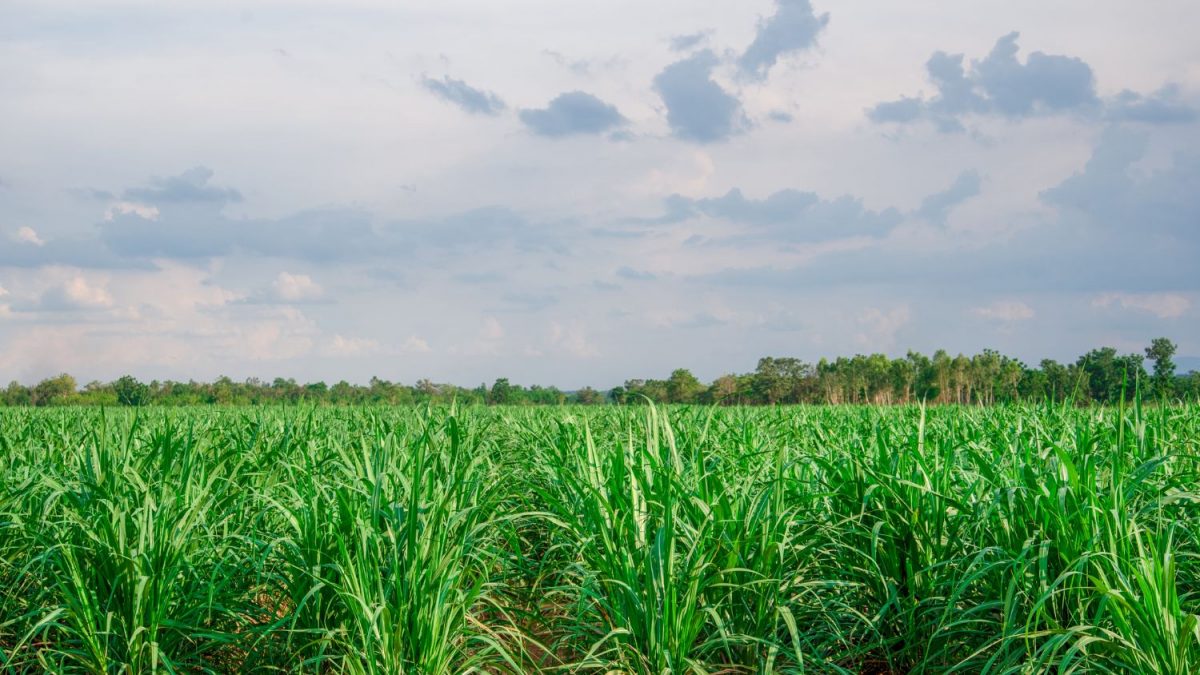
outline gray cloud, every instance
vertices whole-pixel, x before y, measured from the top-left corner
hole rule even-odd
[[[881,236],[901,222],[902,216],[898,210],[890,208],[877,212],[865,208],[861,199],[848,195],[829,200],[821,199],[816,193],[789,189],[778,191],[758,200],[745,197],[741,190],[734,188],[721,197],[694,199],[674,195],[666,200],[668,214],[659,222],[675,222],[699,215],[722,219],[749,227],[746,233],[735,240],[754,240],[763,238],[791,242],[807,242],[862,235]]]
[[[319,262],[382,254],[389,249],[373,230],[365,213],[355,210],[333,209],[303,212],[276,220],[228,218],[218,206],[204,205],[173,206],[160,206],[158,218],[150,219],[131,213],[119,215],[99,225],[100,241],[117,256],[135,259],[163,258],[184,259],[203,259],[241,253],[274,257],[296,258]]]
[[[919,98],[903,97],[893,101],[882,102],[867,110],[867,115],[870,120],[877,123],[884,123],[888,122],[903,123],[911,122],[921,118],[925,110],[925,102]]]
[[[505,110],[506,106],[502,99],[494,93],[475,88],[463,81],[444,76],[441,80],[428,77],[423,77],[421,81],[422,86],[442,99],[457,106],[467,113],[494,116],[499,114]]]
[[[501,283],[505,281],[507,277],[499,272],[491,271],[487,272],[466,272],[453,275],[453,279],[461,283],[476,285],[476,284],[483,285]]]
[[[745,75],[758,80],[765,79],[780,57],[788,53],[807,49],[815,45],[817,37],[829,22],[829,13],[816,15],[809,0],[776,0],[776,13],[759,22],[755,38],[738,60],[739,67]]]
[[[1101,104],[1095,92],[1095,79],[1089,64],[1075,57],[1032,52],[1023,64],[1017,57],[1019,32],[1012,32],[1000,38],[986,57],[972,62],[969,69],[964,66],[964,55],[935,52],[926,64],[926,70],[938,93],[933,98],[907,97],[880,103],[867,110],[867,117],[875,122],[909,123],[921,119],[928,119],[942,132],[962,131],[962,117],[971,114],[1001,116],[1014,119],[1038,115],[1072,112],[1091,115],[1101,109]]]
[[[718,61],[712,50],[704,50],[688,58],[669,65],[654,78],[654,87],[666,106],[668,122],[674,135],[682,139],[704,143],[723,140],[740,131],[745,124],[740,101],[712,80],[711,74]]]
[[[149,186],[128,189],[123,194],[124,199],[158,205],[185,204],[223,204],[242,201],[242,193],[232,188],[225,188],[209,185],[208,182],[214,173],[210,168],[198,166],[187,170],[179,175],[164,178],[158,177],[152,179]]]
[[[1058,55],[1049,55],[1039,51],[1032,52],[1023,65],[1017,58],[1019,33],[1013,32],[998,40],[988,57],[976,63],[974,69],[978,82],[986,94],[986,98],[998,113],[1011,117],[1022,117],[1042,111],[1061,111],[1087,109],[1097,105],[1094,77],[1090,66],[1078,58]]]
[[[1200,195],[1193,187],[1200,183],[1200,155],[1177,154],[1170,167],[1142,177],[1129,170],[1132,164],[1143,158],[1145,137],[1113,128],[1100,141],[1082,171],[1040,194],[1042,201],[1058,211],[1058,217],[988,245],[950,245],[935,247],[894,236],[867,248],[824,255],[803,266],[726,270],[701,277],[704,282],[729,287],[767,287],[790,289],[877,287],[922,289],[970,297],[985,292],[1174,292],[1200,289],[1194,261],[1200,258]]]
[[[644,281],[653,280],[657,277],[648,271],[638,270],[628,266],[621,266],[616,271],[616,275],[621,278],[636,281]]]
[[[117,255],[93,237],[82,236],[69,237],[49,240],[42,246],[9,242],[0,245],[0,267],[34,268],[52,265],[69,265],[77,267],[100,269],[154,269],[155,267],[150,261],[141,259],[131,260]]]
[[[1182,100],[1178,85],[1168,84],[1149,95],[1143,95],[1126,89],[1117,95],[1108,103],[1107,112],[1109,119],[1116,121],[1138,122],[1152,124],[1192,123],[1200,117],[1196,109]]]
[[[579,59],[573,60],[569,59],[563,54],[554,50],[544,49],[541,53],[555,62],[555,63],[577,75],[587,75],[591,69],[591,65],[587,60]]]
[[[152,216],[144,211],[113,212],[108,219],[97,224],[93,235],[48,240],[42,246],[17,242],[0,247],[0,266],[35,267],[58,264],[92,268],[153,268],[154,258],[197,261],[237,254],[301,260],[317,263],[379,259],[425,260],[444,255],[509,248],[520,251],[566,251],[563,238],[556,228],[530,221],[520,214],[504,207],[483,207],[436,218],[399,221],[377,224],[368,212],[350,208],[311,209],[276,219],[232,218],[223,211],[228,202],[241,198],[237,190],[208,186],[209,169],[193,169],[178,177],[153,180],[150,187],[129,189],[122,193],[155,209]]]
[[[1195,187],[1200,184],[1200,155],[1176,153],[1171,166],[1137,178],[1130,167],[1145,155],[1148,139],[1143,135],[1115,127],[1106,131],[1083,170],[1040,194],[1042,201],[1063,211],[1067,217],[1079,219],[1089,228],[1110,230],[1132,238],[1144,246],[1152,243],[1151,236],[1163,237],[1171,246],[1200,254],[1200,192]]]
[[[539,135],[551,137],[559,137],[583,134],[599,134],[616,128],[627,122],[614,105],[609,104],[590,94],[580,91],[574,91],[561,94],[555,98],[544,109],[527,109],[519,111],[519,118],[530,130]]]
[[[687,51],[703,43],[708,37],[710,31],[699,31],[699,32],[674,36],[670,40],[670,48],[675,51]]]
[[[502,296],[503,306],[492,308],[497,312],[522,313],[531,313],[538,312],[557,304],[560,299],[556,296],[548,294],[526,293],[519,292],[515,293],[508,293]]]
[[[954,183],[945,190],[925,197],[916,213],[920,217],[939,225],[945,224],[949,211],[966,200],[979,194],[981,187],[981,179],[978,173],[972,169],[961,173],[956,179]]]

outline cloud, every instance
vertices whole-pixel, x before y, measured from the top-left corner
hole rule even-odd
[[[43,241],[35,230],[27,226],[23,226],[13,235],[13,239],[19,243],[28,244],[39,247],[45,246],[45,241]]]
[[[425,76],[421,81],[422,86],[442,99],[457,106],[468,113],[491,116],[496,116],[505,110],[506,106],[502,99],[494,93],[472,87],[463,81],[444,76],[441,80]]]
[[[505,331],[501,323],[495,317],[489,317],[485,319],[482,329],[480,332],[480,337],[485,340],[493,341],[502,339],[505,335]]]
[[[700,31],[695,33],[678,35],[672,37],[669,42],[670,48],[674,51],[686,51],[698,46],[708,39],[710,31]]]
[[[592,95],[581,91],[572,91],[561,94],[552,100],[544,109],[523,109],[517,114],[524,125],[536,134],[549,137],[560,137],[585,134],[597,134],[612,130],[625,124],[626,120],[613,105],[607,103]]]
[[[944,225],[948,214],[952,209],[970,198],[980,194],[981,180],[979,174],[973,170],[961,172],[953,184],[943,191],[929,195],[923,199],[920,208],[916,211],[916,215],[938,225]]]
[[[1035,315],[1034,310],[1023,302],[1012,300],[1000,300],[984,306],[974,308],[970,311],[976,316],[986,319],[1005,322],[1013,322],[1031,320]]]
[[[1057,55],[1049,55],[1039,51],[1031,52],[1023,65],[1017,58],[1019,33],[1014,31],[998,40],[989,56],[975,64],[976,79],[986,95],[986,99],[997,112],[1009,117],[1021,117],[1042,112],[1086,109],[1097,105],[1094,77],[1090,66],[1079,58]]]
[[[333,356],[350,357],[370,355],[379,353],[381,349],[378,341],[371,339],[346,337],[340,334],[335,334],[330,340],[324,351]]]
[[[548,294],[524,293],[505,293],[501,299],[507,305],[496,311],[511,312],[537,312],[559,303],[559,297]]]
[[[1168,293],[1148,294],[1116,293],[1105,293],[1094,298],[1091,303],[1092,307],[1099,308],[1108,308],[1114,306],[1130,310],[1151,314],[1160,319],[1176,319],[1182,317],[1191,308],[1191,301],[1186,297],[1181,295]]]
[[[1059,113],[1091,114],[1100,110],[1101,104],[1095,92],[1095,80],[1091,67],[1079,58],[1035,51],[1029,54],[1024,64],[1017,58],[1019,33],[1013,32],[1000,38],[986,57],[972,62],[970,68],[964,67],[964,55],[936,51],[926,63],[926,70],[938,93],[932,98],[906,97],[877,104],[867,110],[867,118],[878,123],[908,123],[927,118],[943,133],[964,130],[962,118],[968,115],[989,115],[1015,119]]]
[[[902,97],[900,99],[878,103],[866,111],[867,117],[872,121],[878,123],[908,123],[920,119],[926,111],[926,103],[922,98]]]
[[[865,208],[861,199],[848,195],[825,201],[816,193],[790,189],[777,191],[762,199],[747,198],[740,189],[734,188],[721,197],[696,199],[673,195],[666,200],[667,214],[658,222],[677,222],[701,215],[724,220],[750,227],[746,233],[750,238],[763,237],[787,241],[815,241],[860,235],[882,235],[901,222],[903,216],[894,207],[877,212]]]
[[[410,336],[400,346],[400,352],[405,354],[428,353],[433,352],[427,341],[416,336]]]
[[[238,254],[328,264],[337,262],[404,261],[408,265],[439,265],[443,257],[482,251],[564,251],[565,234],[550,224],[533,222],[505,207],[486,207],[424,219],[373,223],[370,215],[362,210],[333,208],[305,211],[277,219],[248,219],[227,216],[218,204],[166,206],[155,220],[135,214],[119,215],[98,224],[95,235],[47,241],[44,246],[0,246],[0,267],[38,267],[58,264],[84,268],[153,269],[161,260],[201,261]]]
[[[300,212],[280,219],[246,219],[228,217],[223,209],[230,200],[215,196],[237,192],[224,189],[210,190],[202,183],[192,185],[189,189],[212,198],[185,200],[178,195],[156,205],[152,218],[137,210],[118,213],[98,225],[100,242],[118,257],[133,259],[163,258],[186,259],[202,259],[241,253],[322,261],[368,255],[384,246],[365,213],[354,209],[321,209]]]
[[[206,167],[198,166],[187,170],[177,176],[153,178],[148,186],[128,189],[123,194],[124,201],[154,205],[202,203],[223,204],[242,201],[242,194],[233,188],[225,188],[209,185],[209,181],[213,175],[213,171]]]
[[[320,263],[406,260],[408,264],[436,265],[442,256],[486,250],[511,249],[519,251],[564,250],[564,233],[552,224],[533,222],[509,208],[488,206],[442,216],[376,223],[370,213],[354,208],[328,208],[307,210],[275,219],[233,217],[224,212],[236,189],[208,187],[210,172],[190,170],[188,180],[156,179],[155,185],[170,186],[186,183],[196,199],[187,199],[177,190],[161,204],[124,202],[110,209],[104,221],[97,223],[93,234],[46,240],[43,246],[25,245],[0,247],[0,267],[35,267],[58,264],[84,268],[153,269],[161,259],[200,261],[240,254]]]
[[[369,338],[346,337],[341,334],[335,334],[327,343],[322,351],[327,355],[335,357],[356,357],[386,355],[396,356],[400,355],[427,354],[433,352],[426,340],[416,336],[411,336],[398,345],[392,346],[383,345],[377,340]]]
[[[616,271],[616,276],[624,279],[638,281],[646,281],[653,280],[657,277],[648,271],[638,270],[628,266],[621,266]]]
[[[718,288],[755,287],[794,290],[867,288],[918,289],[962,295],[1050,291],[1057,293],[1086,292],[1158,293],[1200,289],[1194,261],[1200,258],[1200,191],[1200,156],[1179,151],[1169,165],[1137,173],[1132,166],[1145,155],[1146,137],[1126,129],[1113,128],[1103,135],[1081,171],[1039,194],[1041,202],[1053,210],[1044,219],[1005,235],[951,235],[943,230],[934,237],[921,237],[910,228],[896,228],[888,236],[852,249],[832,250],[796,266],[763,265],[756,268],[730,268],[695,277]]]
[[[112,296],[107,289],[100,285],[90,283],[87,279],[80,275],[76,275],[62,284],[56,285],[45,291],[34,309],[45,311],[81,311],[105,309],[111,308],[114,302]]]
[[[667,120],[673,134],[681,139],[703,143],[709,143],[723,140],[741,131],[745,124],[741,103],[712,79],[712,72],[718,61],[712,50],[704,50],[688,58],[669,65],[654,78],[653,85],[667,108]]]
[[[294,303],[321,300],[324,296],[324,290],[307,275],[281,272],[271,284],[273,297],[281,301]]]
[[[159,217],[160,213],[158,208],[152,205],[126,201],[117,201],[110,205],[105,214],[104,220],[109,221],[120,215],[135,215],[145,220],[155,220]]]
[[[859,345],[872,350],[887,351],[894,347],[899,333],[904,328],[911,322],[911,312],[907,306],[898,306],[886,311],[876,308],[866,308],[857,318],[859,330],[855,337]]]
[[[1119,93],[1108,103],[1107,115],[1110,120],[1121,122],[1132,122],[1150,124],[1194,123],[1200,116],[1195,108],[1182,100],[1178,85],[1168,84],[1148,96],[1126,89]]]
[[[590,342],[586,333],[582,326],[577,324],[564,325],[558,322],[551,322],[549,344],[551,349],[575,358],[594,358],[600,355],[598,348]]]
[[[808,49],[815,45],[817,37],[829,22],[829,13],[816,15],[809,0],[776,0],[776,10],[773,15],[759,22],[755,38],[738,60],[738,65],[744,75],[757,80],[764,80],[780,57],[788,53]]]
[[[471,284],[497,284],[503,282],[506,278],[504,274],[494,271],[473,271],[471,272],[465,272],[453,275],[453,279],[462,283]]]
[[[541,53],[551,59],[558,65],[577,75],[583,76],[588,74],[592,67],[591,63],[584,59],[578,59],[574,60],[570,59],[560,52],[548,49],[544,49]],[[604,65],[614,65],[612,62]]]
[[[1200,232],[1196,229],[1200,220],[1200,192],[1195,187],[1200,184],[1200,155],[1177,152],[1170,166],[1147,174],[1135,175],[1131,166],[1145,155],[1148,143],[1146,135],[1115,127],[1106,130],[1083,169],[1056,186],[1041,192],[1040,198],[1044,203],[1056,207],[1069,218],[1081,219],[1087,226],[1135,238],[1142,247],[1154,243],[1147,240],[1147,235],[1154,234],[1169,238],[1167,243],[1200,253]]]

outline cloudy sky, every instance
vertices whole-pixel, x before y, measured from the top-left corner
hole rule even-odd
[[[1143,3],[1006,0],[830,3],[820,0],[562,2],[547,0],[413,2],[2,0],[0,4],[0,379],[29,381],[65,370],[82,379],[169,378],[432,379],[470,385],[505,375],[521,383],[607,386],[688,366],[703,378],[752,369],[759,355],[832,356],[874,351],[997,349],[1030,360],[1071,359],[1094,345],[1137,351],[1156,335],[1173,337],[1187,356],[1200,348],[1200,2],[1176,0]]]

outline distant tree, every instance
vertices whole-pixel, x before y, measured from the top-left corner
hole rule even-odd
[[[124,406],[144,406],[150,402],[150,387],[131,376],[126,374],[111,384],[116,396],[118,404]]]
[[[329,399],[332,403],[339,404],[350,404],[357,403],[357,389],[345,380],[341,380],[333,385],[329,391]]]
[[[781,401],[787,394],[790,388],[786,375],[784,365],[772,357],[759,358],[757,366],[754,372],[751,387],[751,393],[755,401],[759,403],[773,404]]]
[[[591,405],[603,403],[603,396],[591,387],[585,387],[575,392],[575,402],[586,405]]]
[[[1131,394],[1140,375],[1144,372],[1142,355],[1134,354],[1119,356],[1114,348],[1106,347],[1093,350],[1082,356],[1076,365],[1086,376],[1087,390],[1091,400],[1102,403],[1115,403],[1121,401],[1122,393]]]
[[[726,374],[716,379],[709,388],[709,402],[732,404],[737,402],[736,399],[739,393],[738,379],[736,375],[732,374]]]
[[[12,381],[3,392],[3,404],[7,406],[26,406],[31,405],[33,401],[31,389],[23,385],[16,381]]]
[[[1172,395],[1175,378],[1175,364],[1172,359],[1176,352],[1177,346],[1167,338],[1161,337],[1152,340],[1151,345],[1145,349],[1146,357],[1153,362],[1153,374],[1152,383],[1154,391],[1159,397],[1168,397]]]
[[[40,382],[33,388],[32,401],[35,406],[61,405],[68,402],[70,397],[77,393],[77,383],[73,377],[64,373],[52,378],[46,379]]]
[[[619,385],[612,388],[608,393],[608,399],[612,402],[619,405],[626,403],[627,395],[627,391],[625,387]]]
[[[498,378],[494,383],[489,393],[488,402],[494,405],[505,405],[513,402],[514,394],[513,387],[507,378]]]
[[[681,368],[674,370],[666,383],[667,395],[669,402],[676,403],[694,403],[706,387],[688,370]]]
[[[328,385],[323,381],[316,381],[318,382],[309,383],[304,386],[303,396],[305,399],[321,401],[325,400],[329,390]]]

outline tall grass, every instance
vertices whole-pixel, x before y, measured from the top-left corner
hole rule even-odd
[[[7,409],[0,413],[0,672],[281,672],[390,673],[526,672],[1031,673],[1188,673],[1200,671],[1200,407],[1128,409],[849,407],[731,408],[210,409],[121,411]]]

